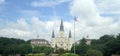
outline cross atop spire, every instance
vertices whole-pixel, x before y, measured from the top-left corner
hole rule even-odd
[[[52,38],[55,38],[54,29],[52,32]]]
[[[61,19],[60,31],[64,31],[63,20]]]

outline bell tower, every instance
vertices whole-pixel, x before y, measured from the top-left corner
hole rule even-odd
[[[64,37],[64,29],[63,20],[61,18],[61,21],[59,33],[59,37]]]
[[[55,38],[54,29],[52,32],[52,36],[50,37]]]
[[[64,31],[63,20],[61,19],[60,31]]]

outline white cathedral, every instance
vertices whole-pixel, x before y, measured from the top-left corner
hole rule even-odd
[[[60,31],[59,29],[59,34],[56,38],[53,30],[52,34],[51,45],[53,48],[58,48],[56,49],[61,48],[65,50],[70,50],[72,46],[72,40],[71,31],[69,31],[69,33],[68,38],[65,34],[63,22],[63,20],[61,20]]]

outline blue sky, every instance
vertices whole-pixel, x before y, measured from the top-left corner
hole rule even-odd
[[[117,5],[120,5],[120,0],[0,0],[0,36],[10,37],[19,38],[27,40],[29,39],[36,38],[37,35],[40,35],[40,38],[42,38],[46,39],[50,41],[51,39],[51,33],[53,29],[55,32],[56,38],[59,34],[58,31],[59,33],[60,20],[62,19],[64,20],[65,32],[66,38],[68,35],[69,30],[70,30],[74,33],[73,29],[74,29],[73,24],[74,20],[72,19],[75,17],[77,17],[78,21],[76,23],[76,32],[75,30],[76,36],[76,40],[78,40],[89,35],[89,38],[92,39],[97,39],[101,36],[107,34],[113,34],[118,35],[116,34],[120,33],[120,26],[119,28],[120,22],[120,6]],[[72,37],[73,35],[72,33]]]
[[[69,19],[67,18],[71,19],[72,16],[70,15],[69,10],[69,4],[70,6],[69,2],[71,1],[64,2],[60,4],[56,5],[52,4],[54,5],[48,6],[44,6],[46,5],[40,6],[33,6],[32,3],[34,2],[38,2],[43,3],[47,1],[47,2],[50,2],[50,0],[48,0],[44,1],[46,0],[41,1],[43,0],[23,0],[19,1],[15,0],[5,0],[5,3],[1,5],[1,11],[2,9],[1,13],[2,15],[0,17],[2,18],[6,18],[4,19],[15,21],[19,18],[26,17],[24,18],[29,18],[35,16],[39,17],[40,18],[42,19],[40,20],[50,20],[52,16],[60,17],[62,19],[63,18],[67,20]],[[57,2],[53,0],[54,1],[51,0],[53,2]]]

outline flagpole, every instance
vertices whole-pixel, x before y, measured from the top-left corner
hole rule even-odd
[[[75,50],[75,18],[74,21],[74,55],[76,53]]]

